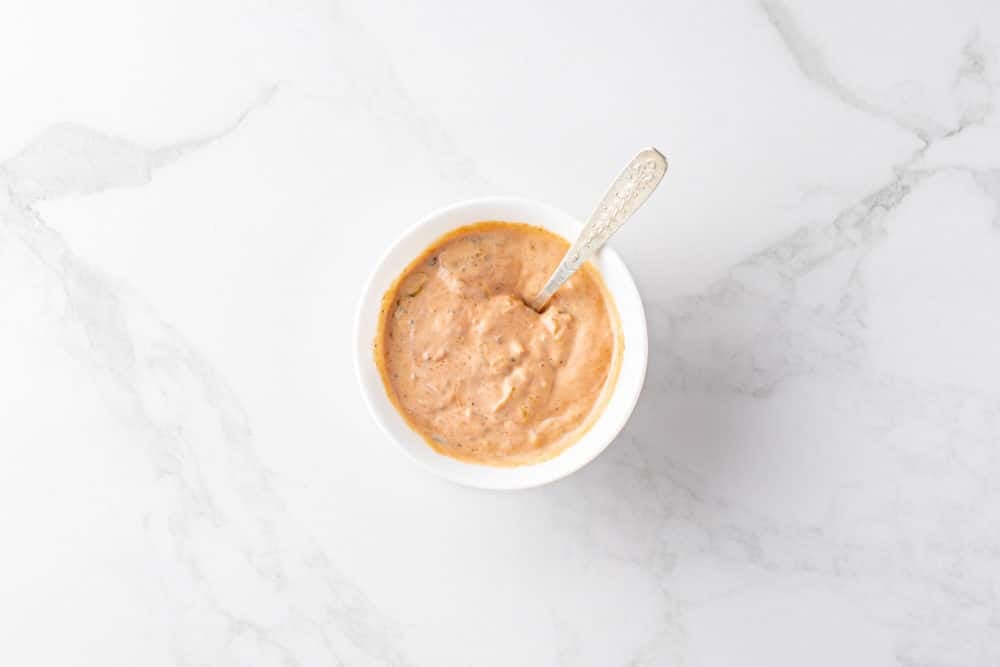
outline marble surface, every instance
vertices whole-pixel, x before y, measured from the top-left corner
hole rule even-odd
[[[545,665],[990,666],[1000,664],[1000,9],[996,2],[459,3],[42,1],[0,8],[0,660],[11,665]],[[651,328],[650,368],[643,396],[624,434],[593,464],[559,484],[520,493],[476,492],[432,478],[399,455],[365,412],[351,369],[351,317],[364,275],[394,236],[433,207],[478,194],[517,194],[546,201],[583,217],[622,164],[645,144],[659,146],[672,162],[660,191],[614,241],[641,285]]]

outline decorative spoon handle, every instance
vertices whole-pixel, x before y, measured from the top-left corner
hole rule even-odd
[[[648,148],[638,152],[613,183],[575,242],[570,248],[542,289],[529,305],[537,311],[541,311],[555,292],[588,260],[602,247],[605,243],[646,200],[655,189],[666,172],[667,164],[665,157],[654,148]]]

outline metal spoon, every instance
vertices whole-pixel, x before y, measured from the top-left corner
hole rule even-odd
[[[540,292],[528,303],[536,312],[541,312],[553,295],[586,261],[590,259],[644,202],[656,188],[666,171],[667,162],[664,156],[654,148],[648,148],[639,152],[629,163],[613,183],[577,239],[567,252]]]

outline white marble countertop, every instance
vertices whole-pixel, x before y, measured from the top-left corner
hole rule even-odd
[[[996,666],[1000,661],[1000,9],[996,2],[592,3],[143,2],[100,0],[9,4],[0,16],[0,663],[14,665],[385,665]],[[584,217],[622,164],[645,144],[662,148],[672,166],[659,192],[614,241],[641,285],[650,323],[650,367],[643,396],[624,434],[593,464],[559,484],[519,493],[477,492],[434,479],[398,454],[364,410],[351,367],[352,316],[363,277],[393,237],[433,207],[471,196],[512,193],[542,200]]]

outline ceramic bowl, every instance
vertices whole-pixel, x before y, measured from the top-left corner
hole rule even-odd
[[[541,485],[567,476],[590,462],[612,443],[625,425],[637,401],[643,385],[648,355],[646,320],[639,292],[622,259],[609,247],[602,248],[593,261],[601,273],[618,309],[624,346],[619,376],[602,413],[580,439],[554,458],[534,464],[511,467],[495,467],[463,462],[435,452],[404,420],[389,400],[374,361],[373,344],[377,331],[381,298],[395,279],[411,261],[440,237],[453,229],[480,221],[520,222],[542,227],[572,242],[582,228],[582,222],[551,206],[523,199],[507,197],[491,197],[460,202],[434,211],[403,233],[378,262],[362,293],[356,317],[355,345],[356,369],[362,393],[373,416],[387,436],[402,452],[433,473],[459,484],[488,489],[521,489]]]

